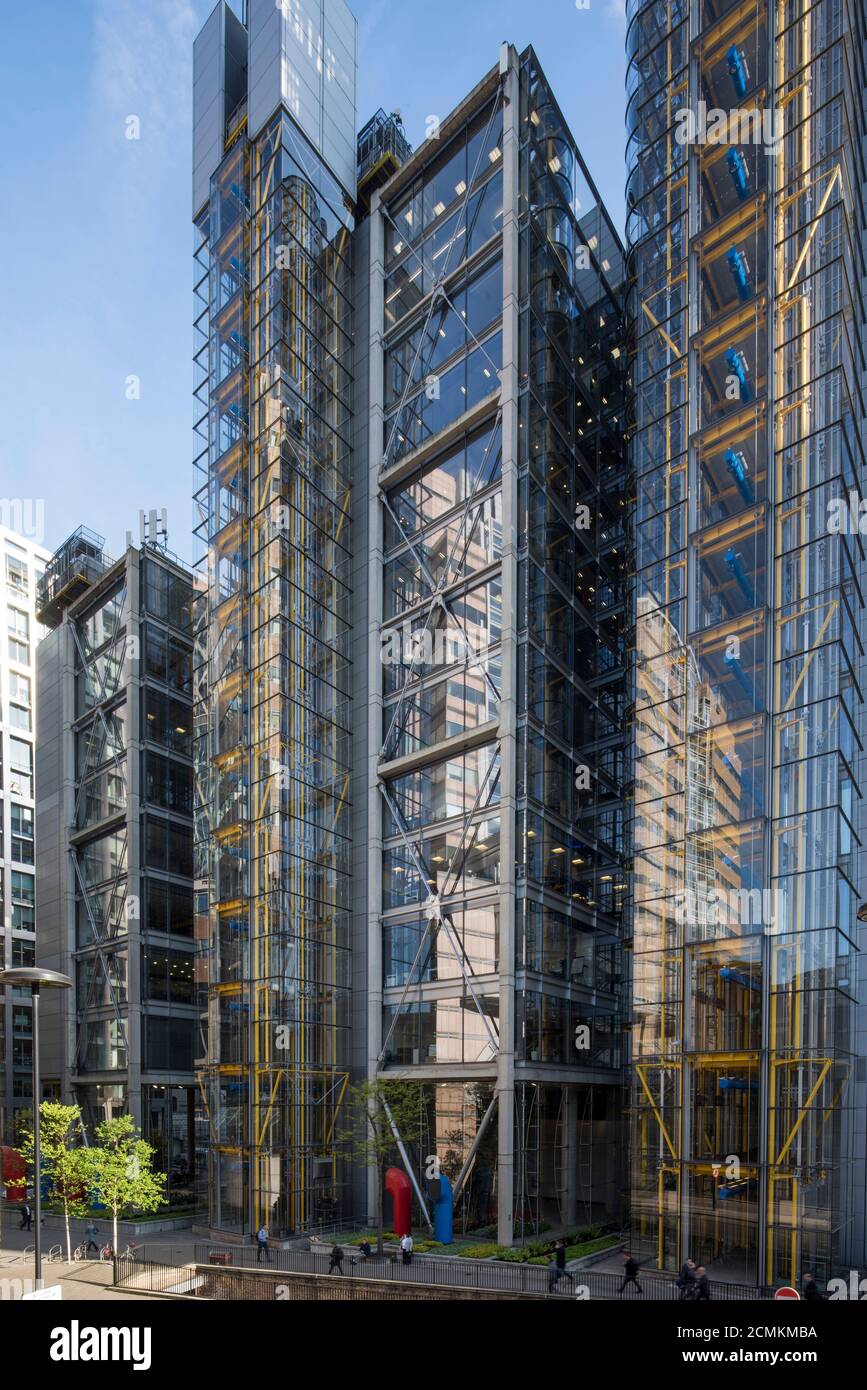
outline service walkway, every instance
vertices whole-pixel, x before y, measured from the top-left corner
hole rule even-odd
[[[549,1267],[512,1262],[415,1255],[408,1265],[393,1251],[364,1258],[354,1247],[343,1247],[342,1265],[331,1273],[331,1246],[309,1251],[269,1249],[269,1259],[258,1264],[253,1246],[198,1242],[192,1259],[170,1258],[168,1246],[146,1246],[137,1251],[133,1260],[119,1262],[119,1282],[131,1288],[151,1288],[157,1292],[177,1292],[186,1277],[193,1281],[188,1292],[198,1297],[288,1297],[292,1294],[269,1291],[254,1292],[256,1278],[279,1290],[279,1275],[381,1285],[393,1284],[506,1297],[607,1300],[619,1299],[623,1273],[593,1269],[574,1269],[549,1292]],[[676,1301],[680,1294],[672,1278],[642,1272],[638,1275],[641,1294],[631,1284],[624,1293],[624,1300]],[[770,1297],[770,1292],[744,1285],[711,1285],[714,1300],[749,1301]],[[206,1288],[217,1288],[216,1273],[226,1271],[226,1286],[245,1290],[236,1294],[204,1292]],[[145,1276],[145,1266],[154,1272]]]

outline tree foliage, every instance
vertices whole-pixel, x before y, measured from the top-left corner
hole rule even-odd
[[[117,1222],[125,1214],[133,1211],[150,1212],[158,1210],[165,1200],[166,1174],[153,1172],[153,1161],[156,1150],[140,1136],[130,1114],[101,1122],[96,1128],[94,1146],[82,1151],[86,1156],[85,1164],[89,1174],[89,1184],[95,1198],[110,1211],[113,1225],[113,1249],[118,1249]]]
[[[88,1210],[88,1175],[81,1145],[82,1121],[80,1108],[76,1105],[65,1105],[56,1101],[43,1101],[40,1106],[40,1164],[42,1177],[50,1179],[56,1199],[62,1204],[64,1218],[68,1261],[72,1260],[71,1219],[84,1217]],[[22,1133],[21,1152],[36,1184],[37,1179],[35,1172],[35,1143],[31,1116]]]

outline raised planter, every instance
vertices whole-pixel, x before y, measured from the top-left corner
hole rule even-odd
[[[626,1244],[623,1240],[602,1249],[569,1262],[569,1268],[573,1271],[589,1268],[626,1249]]]
[[[132,1218],[123,1219],[118,1222],[118,1234],[126,1239],[144,1237],[150,1234],[192,1229],[193,1215],[174,1217],[167,1214],[158,1218],[145,1221]],[[20,1208],[18,1204],[4,1202],[2,1212],[2,1228],[4,1232],[20,1224]],[[65,1224],[62,1214],[43,1209],[42,1225],[43,1231],[65,1231]],[[99,1212],[92,1217],[101,1233],[110,1232],[112,1224],[110,1214]],[[72,1218],[72,1232],[83,1232],[90,1218]]]

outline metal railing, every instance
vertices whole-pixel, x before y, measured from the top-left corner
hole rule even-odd
[[[374,1252],[366,1259],[357,1248],[342,1246],[343,1259],[333,1273],[348,1278],[479,1290],[507,1294],[547,1295],[554,1298],[579,1297],[579,1289],[586,1289],[589,1299],[618,1300],[624,1276],[618,1272],[585,1269],[572,1271],[559,1281],[553,1293],[549,1290],[550,1266],[494,1260],[467,1260],[456,1257],[416,1255],[405,1265],[399,1252],[387,1250],[380,1257]],[[255,1271],[329,1276],[331,1261],[331,1246],[309,1251],[268,1248],[268,1258],[257,1263],[257,1249],[251,1244],[197,1243],[188,1265],[209,1266],[251,1273]],[[661,1274],[639,1271],[638,1281],[642,1294],[630,1283],[623,1293],[624,1302],[638,1297],[648,1301],[679,1301],[680,1292],[675,1281]],[[772,1299],[773,1289],[711,1280],[710,1291],[712,1301],[755,1301]],[[142,1247],[135,1255],[134,1265],[165,1264],[166,1249]],[[176,1281],[179,1266],[173,1265]]]
[[[388,153],[394,155],[397,165],[404,164],[412,152],[412,148],[405,135],[400,117],[395,113],[387,114],[381,107],[366,124],[358,135],[357,144],[357,175],[359,180]]]
[[[460,1300],[533,1299],[538,1295],[517,1292],[476,1290],[452,1285],[436,1285],[408,1281],[402,1282],[399,1293],[394,1282],[370,1276],[358,1280],[348,1275],[332,1278],[320,1273],[277,1272],[273,1268],[264,1273],[256,1269],[215,1266],[182,1267],[120,1256],[115,1263],[115,1286],[140,1294],[153,1294],[213,1301],[342,1301],[370,1301],[402,1299],[421,1301],[436,1299]]]
[[[131,1291],[168,1294],[180,1297],[195,1297],[199,1295],[199,1277],[195,1269],[188,1266],[172,1264],[155,1259],[143,1260],[139,1251],[134,1255],[119,1255],[114,1260],[114,1285]]]

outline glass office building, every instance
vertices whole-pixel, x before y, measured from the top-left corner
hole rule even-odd
[[[366,457],[356,468],[354,513],[367,515],[367,549],[355,584],[370,620],[366,686],[353,682],[373,715],[353,800],[366,805],[357,910],[367,935],[367,1074],[421,1083],[422,1137],[410,1158],[417,1173],[434,1153],[453,1182],[458,1226],[495,1228],[506,1244],[544,1228],[617,1217],[619,1208],[620,934],[626,887],[623,834],[627,597],[623,254],[534,53],[503,45],[499,63],[377,193],[358,235],[357,277],[366,256],[370,353],[362,388],[367,394]]]
[[[860,850],[861,661],[863,654],[863,542],[856,525],[839,524],[837,502],[860,501],[863,474],[864,5],[826,0],[628,0],[628,187],[634,428],[632,459],[637,478],[634,704],[633,967],[630,1119],[633,1240],[644,1261],[672,1270],[690,1256],[715,1276],[762,1284],[828,1274],[860,1255],[856,1184],[863,1186],[863,1159],[854,1155],[856,947],[856,858]]]
[[[106,554],[103,538],[81,526],[57,549],[38,585],[37,613],[48,631],[37,652],[37,700],[42,729],[37,745],[37,837],[45,841],[36,863],[39,963],[71,977],[71,991],[48,991],[43,1007],[43,1073],[54,1094],[80,1105],[86,1129],[129,1112],[156,1150],[158,1170],[167,1173],[169,1201],[189,1208],[194,1200],[195,1153],[193,1055],[196,1029],[193,937],[192,574],[167,551],[155,529],[116,561]]]
[[[205,589],[195,637],[196,722],[197,912],[203,1032],[199,1052],[203,1135],[209,1151],[208,1221],[225,1232],[256,1230],[264,1221],[275,1235],[330,1221],[341,1206],[341,1181],[335,1150],[335,1121],[345,1089],[348,1011],[349,465],[350,243],[355,172],[355,23],[341,0],[275,6],[272,0],[251,0],[243,22],[227,4],[219,3],[196,41],[194,181],[198,434],[196,517]]]

